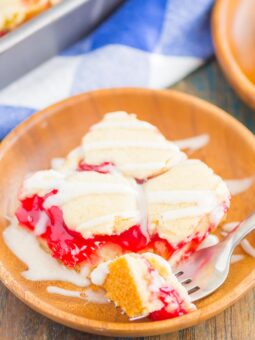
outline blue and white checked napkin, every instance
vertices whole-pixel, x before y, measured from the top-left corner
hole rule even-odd
[[[71,95],[86,91],[102,88],[135,86],[139,87],[160,88],[168,86],[179,80],[202,64],[213,52],[210,30],[210,12],[214,0],[127,0],[122,6],[91,35],[47,62],[0,92],[0,138],[4,137],[13,127],[36,111]]]

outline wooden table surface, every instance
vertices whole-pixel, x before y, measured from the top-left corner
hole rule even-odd
[[[85,334],[68,328],[58,324],[38,314],[30,309],[21,302],[0,283],[0,339],[20,339],[24,340],[45,339],[49,340],[59,339],[63,340],[80,339],[95,340],[104,339],[104,337]],[[255,340],[255,290],[252,290],[237,303],[216,317],[209,320],[197,326],[182,331],[161,336],[143,338],[147,340],[217,340]],[[215,60],[213,60],[174,86],[175,89],[195,95],[211,102],[222,108],[238,119],[255,133],[255,113],[245,105],[244,105],[230,88],[223,76]]]

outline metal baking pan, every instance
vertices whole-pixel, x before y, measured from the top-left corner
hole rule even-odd
[[[63,2],[41,14],[0,39],[0,88],[4,87],[27,73],[37,66],[56,54],[60,51],[69,46],[91,31],[100,21],[114,10],[123,0],[64,0]]]

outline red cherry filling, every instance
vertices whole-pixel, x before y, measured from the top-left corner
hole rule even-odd
[[[135,225],[127,230],[118,235],[97,235],[91,238],[85,239],[80,233],[68,228],[64,222],[62,210],[58,207],[54,206],[48,209],[44,208],[43,203],[48,196],[56,194],[58,190],[54,190],[43,197],[36,195],[21,200],[21,204],[16,213],[17,218],[20,224],[25,226],[34,232],[36,226],[40,219],[42,212],[46,213],[48,219],[45,231],[38,236],[46,242],[51,252],[53,257],[63,262],[66,266],[73,267],[85,261],[98,262],[99,250],[107,245],[114,244],[119,246],[122,253],[128,252],[151,251],[167,259],[174,255],[186,245],[185,254],[181,255],[183,260],[195,251],[206,235],[201,235],[197,234],[188,240],[180,242],[178,245],[173,246],[165,239],[160,238],[158,234],[154,235],[148,240],[142,232],[140,225]]]
[[[6,35],[8,32],[7,30],[0,30],[0,38]]]
[[[196,233],[193,237],[181,242],[174,246],[165,239],[161,238],[158,234],[153,235],[151,238],[149,243],[146,248],[147,251],[151,251],[161,256],[167,260],[168,260],[174,255],[180,251],[183,247],[188,246],[185,250],[185,252],[182,256],[180,260],[183,260],[190,256],[193,252],[194,253],[199,245],[204,239],[207,235],[209,231],[207,233],[202,235],[198,233]]]
[[[177,291],[173,289],[170,287],[161,287],[160,290],[159,294],[159,298],[162,302],[164,305],[161,310],[160,310],[150,313],[149,318],[154,321],[164,320],[167,319],[177,317],[189,313],[182,307],[183,301]],[[170,311],[170,306],[172,307]]]
[[[85,163],[81,160],[78,165],[78,171],[94,171],[100,173],[105,174],[110,172],[110,168],[114,166],[114,164],[110,162],[104,162],[98,165],[93,165]]]
[[[43,240],[45,240],[53,256],[63,262],[66,266],[73,267],[85,261],[94,261],[97,256],[97,251],[107,244],[118,244],[124,252],[137,252],[143,249],[147,244],[147,239],[143,234],[139,225],[136,225],[118,235],[99,235],[92,238],[86,239],[79,233],[68,228],[64,223],[62,210],[58,207],[54,206],[48,209],[43,208],[43,203],[48,196],[56,194],[58,190],[55,190],[43,197],[35,195],[21,201],[21,205],[16,212],[16,216],[20,224],[21,224],[33,231],[40,218],[42,212],[46,213],[48,217],[48,220],[45,232],[38,236]]]
[[[98,165],[94,165],[85,163],[83,160],[79,160],[81,161],[78,163],[77,171],[94,171],[99,173],[104,174],[110,173],[113,167],[115,167],[115,164],[110,162],[104,162]],[[146,179],[139,179],[135,178],[136,182],[141,185],[142,183],[143,185],[146,181]]]
[[[161,237],[157,234],[156,234],[152,236],[150,241],[147,247],[148,251],[152,251],[166,259],[169,259],[172,255],[178,248],[174,247],[165,239],[159,238]]]

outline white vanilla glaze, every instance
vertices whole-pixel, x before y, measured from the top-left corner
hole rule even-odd
[[[91,282],[96,285],[102,286],[105,281],[106,278],[109,273],[109,265],[110,261],[108,261],[103,263],[102,263],[97,266],[92,272],[90,275]]]
[[[216,195],[213,191],[203,190],[180,190],[176,191],[174,190],[172,191],[155,191],[147,193],[147,198],[150,203],[169,204],[190,203],[194,203],[198,206],[193,207],[181,208],[171,210],[162,214],[163,219],[170,220],[189,217],[196,216],[201,216],[202,214],[209,213],[217,204],[217,199]]]
[[[255,257],[255,249],[245,237],[240,243],[240,245],[246,254],[251,255],[249,256]],[[221,235],[226,236],[236,228],[240,223],[240,222],[235,221],[237,222],[232,222],[226,223],[222,226],[222,230]],[[240,261],[238,260],[234,260],[233,258],[233,262],[231,260],[231,263],[233,263]],[[244,256],[242,255],[235,255],[237,256],[236,258],[240,257],[240,259],[242,259],[241,256]]]
[[[211,223],[215,226],[218,226],[219,224],[222,220],[225,214],[225,205],[223,204],[215,207],[210,213],[210,219]],[[229,201],[227,203],[229,206]]]
[[[195,207],[179,208],[175,210],[173,209],[161,214],[161,215],[164,220],[171,220],[189,217],[198,216],[211,212],[216,205],[217,207],[217,198],[216,194],[212,191],[204,190],[174,190],[172,191],[152,191],[147,194],[147,198],[150,203],[168,204],[191,203],[197,204]]]
[[[237,226],[237,225],[241,223],[236,221],[235,222],[231,222],[223,224],[221,228],[222,228],[224,232],[228,233],[233,231]]]
[[[166,221],[181,219],[186,218],[203,216],[201,215],[206,214],[210,212],[212,208],[209,206],[204,206],[200,205],[202,206],[193,207],[181,208],[183,209],[170,210],[166,212],[161,214],[161,217]]]
[[[92,126],[90,130],[93,131],[93,130],[106,129],[124,128],[125,129],[144,129],[157,130],[157,128],[151,124],[145,121],[134,120],[130,121],[106,121],[108,120],[101,122],[96,124]]]
[[[211,235],[208,235],[205,239],[199,246],[197,250],[198,250],[209,247],[213,246],[219,243],[219,240],[217,236],[215,235],[209,234]]]
[[[52,294],[56,294],[69,297],[78,298],[84,300],[91,303],[95,303],[102,304],[109,303],[108,299],[105,296],[105,292],[101,289],[94,290],[90,288],[87,289],[83,291],[77,291],[64,289],[56,286],[48,286],[47,288],[47,292]]]
[[[53,189],[59,189],[63,184],[65,180],[65,175],[61,173],[51,169],[50,170],[46,170],[38,171],[32,174],[27,176],[23,183],[22,190],[20,197],[22,199],[26,197],[29,197],[35,194],[41,195],[42,196],[49,192]]]
[[[144,236],[149,237],[148,232],[148,220],[147,203],[144,188],[144,186],[140,184],[134,183],[134,186],[137,192],[137,206],[139,210],[140,214],[140,219],[139,221],[141,230],[142,230]]]
[[[166,150],[174,150],[178,151],[178,150],[177,146],[172,143],[159,139],[158,142],[154,142],[128,141],[114,141],[94,142],[90,142],[84,143],[83,147],[85,152],[92,150],[112,149],[133,148],[153,149]]]
[[[149,162],[145,163],[128,163],[123,165],[122,168],[124,171],[127,170],[134,170],[138,169],[151,170],[156,170],[162,168],[163,168],[167,165],[163,162]]]
[[[233,254],[231,258],[231,264],[237,263],[238,262],[244,259],[245,257],[244,255],[240,254]]]
[[[87,290],[86,288],[85,295],[86,301],[90,302],[91,303],[104,304],[109,303],[109,301],[106,297],[105,295],[105,291],[101,289],[96,291],[90,288],[88,288]]]
[[[52,169],[57,171],[61,169],[63,166],[65,162],[65,159],[63,158],[53,158],[51,161],[51,167]]]
[[[243,239],[240,244],[243,250],[249,255],[253,257],[255,257],[255,249],[250,243],[247,239]]]
[[[71,297],[84,299],[84,298],[81,294],[84,292],[78,291],[64,289],[56,286],[48,286],[47,288],[47,292],[52,294],[56,294]]]
[[[83,150],[81,146],[79,146],[75,148],[71,151],[69,153],[67,157],[69,159],[74,159],[81,158],[83,155]]]
[[[70,151],[63,163],[62,166],[57,167],[56,169],[54,167],[53,169],[57,170],[62,172],[66,172],[67,173],[76,170],[80,161],[83,159],[83,150],[81,146],[80,146]],[[57,164],[56,164],[57,166],[59,165]]]
[[[4,230],[3,235],[4,240],[9,249],[25,264],[27,265],[28,269],[22,273],[25,278],[32,281],[49,281],[51,280],[68,282],[83,287],[89,286],[90,282],[87,278],[88,272],[89,271],[87,267],[83,267],[80,273],[70,269],[61,264],[48,253],[40,247],[38,241],[34,235],[23,228],[18,226],[16,219],[8,228]]]
[[[111,214],[102,216],[78,225],[76,230],[78,231],[94,227],[102,224],[111,222],[114,223],[114,221],[117,215],[119,218],[128,219],[134,219],[138,221],[140,218],[140,211],[138,210],[136,211],[128,211],[118,212]]]
[[[123,181],[107,182],[99,181],[101,182],[92,182],[87,179],[89,175],[88,172],[81,172],[71,175],[65,174],[52,170],[43,170],[35,173],[31,176],[27,178],[24,182],[21,198],[35,194],[44,195],[54,189],[58,189],[58,193],[49,197],[45,201],[44,205],[47,209],[53,205],[60,206],[69,201],[81,196],[93,194],[112,194],[116,193],[125,194],[131,194],[136,195],[136,192],[130,184],[131,183],[123,178]],[[99,176],[113,176],[111,175],[106,175],[96,174]]]
[[[166,204],[171,203],[169,204],[178,203],[186,203],[184,202],[201,204],[206,201],[207,202],[211,205],[217,203],[214,192],[213,191],[205,190],[167,190],[169,191],[157,190],[159,191],[148,192],[147,197],[148,201],[152,203],[159,203]]]
[[[79,163],[83,158],[83,150],[81,146],[75,148],[69,152],[66,158],[53,158],[51,161],[51,168],[54,170],[66,173],[69,173],[77,169]]]
[[[83,183],[76,182],[70,183],[66,182],[64,185],[58,188],[58,193],[49,197],[45,200],[44,207],[48,208],[54,205],[56,206],[60,206],[69,201],[81,196],[95,194],[113,194],[117,193],[122,194],[135,194],[135,192],[130,186],[122,184],[108,183],[87,183],[89,182]]]
[[[202,148],[207,145],[210,139],[209,135],[207,134],[202,134],[197,136],[196,136],[180,140],[175,140],[174,143],[176,145],[181,149],[188,149],[191,151],[195,151]]]
[[[251,187],[254,182],[255,177],[253,176],[249,177],[248,177],[240,179],[229,179],[224,181],[229,189],[229,190],[232,195],[237,195],[246,191]]]
[[[35,235],[39,235],[43,234],[46,230],[47,224],[49,221],[49,219],[47,215],[43,210],[41,213],[40,211],[40,215],[39,219],[35,225],[34,233]]]
[[[118,128],[129,129],[145,129],[154,130],[158,131],[157,127],[153,125],[146,121],[142,121],[137,119],[135,114],[127,114],[127,112],[123,111],[115,111],[117,112],[112,112],[105,114],[103,120],[96,124],[92,125],[90,129],[91,131],[95,130],[106,129],[114,129]]]
[[[154,270],[153,269],[150,273],[150,276],[151,282],[148,288],[149,288],[150,291],[155,293],[159,292],[160,288],[164,286],[165,282],[165,279],[160,275],[159,275],[158,271]]]

